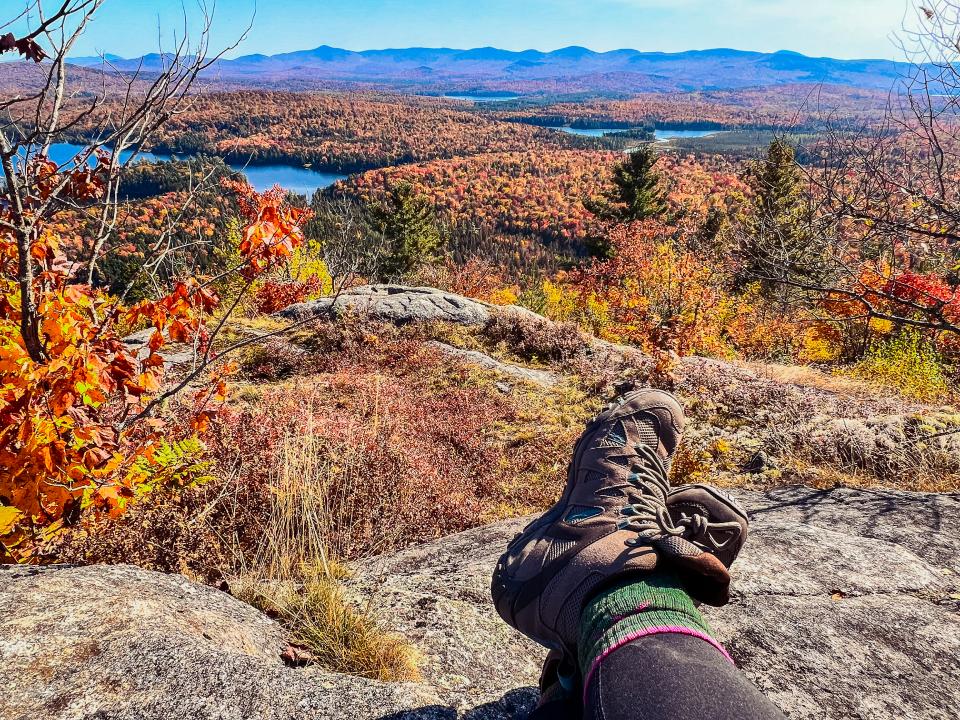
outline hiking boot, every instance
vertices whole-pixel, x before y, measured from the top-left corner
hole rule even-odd
[[[680,574],[688,593],[704,603],[722,605],[728,600],[729,576],[721,561],[682,537],[685,529],[675,527],[667,509],[669,467],[683,431],[684,417],[679,403],[669,394],[651,389],[630,393],[589,422],[575,447],[563,495],[556,505],[525,528],[510,544],[494,570],[491,592],[499,614],[509,624],[540,644],[575,656],[582,609],[589,598],[613,580],[630,573],[648,573],[664,562]]]
[[[712,486],[698,484],[675,488],[668,494],[667,507],[675,526],[689,529],[684,536],[703,550],[715,554],[728,569],[735,560],[747,536],[748,522],[746,513],[731,496]],[[539,683],[540,695],[538,704],[528,720],[581,720],[583,716],[582,693],[582,680],[575,660],[556,650],[550,650],[544,662]]]
[[[749,523],[746,511],[728,494],[712,486],[701,484],[694,484],[673,489],[668,495],[667,506],[674,526],[683,529],[683,537],[702,550],[716,556],[728,569],[737,557],[747,537]]]

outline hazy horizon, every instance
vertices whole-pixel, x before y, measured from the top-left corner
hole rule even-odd
[[[812,55],[789,48],[781,48],[774,50],[757,50],[752,48],[723,46],[709,47],[692,47],[680,50],[663,51],[645,49],[641,47],[620,47],[607,50],[600,50],[581,44],[576,44],[547,48],[529,47],[516,49],[487,45],[464,47],[437,45],[431,46],[419,45],[368,47],[349,48],[328,43],[323,43],[314,46],[280,50],[273,53],[243,52],[234,52],[226,55],[225,59],[231,60],[258,55],[271,56],[313,51],[324,47],[358,53],[418,50],[428,50],[462,52],[489,49],[520,54],[527,52],[534,52],[548,54],[572,48],[582,48],[598,54],[606,54],[620,52],[635,52],[646,54],[679,55],[691,53],[729,52],[766,54],[787,53],[799,54],[813,59],[824,58],[845,61],[879,61],[904,62],[903,58],[889,57],[840,57],[832,55]],[[107,50],[90,55],[72,54],[71,58],[98,57],[102,55],[120,57],[127,60],[148,55],[157,54],[156,50],[136,55],[124,55]],[[4,58],[11,61],[18,58]]]
[[[233,45],[252,21],[252,29],[243,44],[226,54],[228,58],[254,54],[274,55],[327,45],[354,51],[419,47],[465,49],[489,47],[513,51],[536,49],[545,52],[575,45],[603,52],[619,49],[672,53],[701,49],[733,48],[765,53],[786,50],[810,56],[843,59],[902,59],[893,35],[901,30],[908,7],[906,0],[849,0],[841,5],[830,0],[663,0],[528,0],[524,2],[460,0],[357,0],[325,3],[323,8],[309,0],[217,0],[211,43],[215,50]],[[200,15],[196,4],[188,4],[186,24],[181,3],[174,0],[150,0],[136,3],[106,2],[72,53],[76,57],[107,53],[129,58],[169,49],[185,29],[195,34]]]

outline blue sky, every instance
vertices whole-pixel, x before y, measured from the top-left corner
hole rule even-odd
[[[674,51],[720,47],[765,51],[784,49],[843,58],[900,57],[890,35],[902,25],[907,0],[216,0],[216,43],[224,44],[238,35],[256,11],[253,31],[235,54],[259,53],[268,54],[310,48],[325,44],[352,49],[418,46],[474,47],[489,45],[510,49],[553,49],[574,44],[602,51],[626,47],[652,51]],[[156,50],[160,39],[167,43],[183,25],[180,0],[108,0],[74,54],[81,55],[104,51],[131,57]],[[197,0],[183,0],[189,10]]]

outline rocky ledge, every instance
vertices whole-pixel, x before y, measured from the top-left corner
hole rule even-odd
[[[496,307],[480,301],[429,287],[414,287],[384,284],[351,287],[334,297],[329,297],[294,305],[278,314],[290,320],[302,321],[317,317],[338,316],[350,311],[368,314],[376,319],[398,323],[439,321],[465,325],[482,325],[489,320]],[[513,311],[539,317],[529,311],[514,306]]]
[[[855,475],[863,472],[895,485],[899,478],[920,474],[943,477],[960,474],[960,414],[956,409],[908,402],[889,393],[839,390],[832,376],[813,373],[807,382],[780,377],[775,366],[749,367],[739,363],[699,357],[676,358],[668,377],[656,379],[659,385],[668,385],[684,399],[694,401],[696,409],[704,418],[728,417],[728,425],[743,425],[743,431],[728,432],[714,426],[700,445],[707,446],[718,440],[760,450],[769,455],[802,457],[804,462],[827,465],[839,471]],[[304,323],[312,319],[334,320],[350,312],[402,326],[417,323],[446,323],[479,328],[497,318],[507,318],[543,332],[559,328],[558,324],[522,307],[493,305],[433,288],[381,284],[349,288],[338,296],[294,305],[278,314],[285,319]],[[583,351],[598,371],[615,376],[648,377],[654,363],[637,349],[582,335]],[[555,384],[563,370],[546,372],[504,363],[478,352],[434,342],[435,349],[464,361],[500,372],[508,382],[519,379],[546,385]]]
[[[0,575],[0,720],[38,717],[158,720],[200,718],[299,718],[520,720],[536,701],[535,683],[543,651],[499,622],[488,598],[489,573],[496,557],[524,521],[514,519],[364,562],[352,580],[356,593],[371,592],[388,623],[420,647],[424,680],[422,684],[385,684],[310,668],[294,669],[283,664],[284,631],[272,621],[223,592],[171,575],[162,575],[127,566],[2,568]],[[960,699],[960,496],[792,487],[761,493],[739,493],[753,520],[752,534],[735,569],[736,595],[727,608],[706,610],[710,620],[744,672],[793,719],[934,720],[955,716]]]

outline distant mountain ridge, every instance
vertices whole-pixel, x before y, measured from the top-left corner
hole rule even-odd
[[[547,52],[534,50],[514,51],[485,47],[464,50],[447,48],[409,48],[354,51],[324,45],[316,48],[273,55],[253,54],[218,62],[207,75],[226,82],[265,86],[319,87],[352,85],[433,91],[610,92],[719,90],[801,83],[826,83],[886,91],[906,71],[907,65],[883,59],[845,60],[811,57],[788,51],[765,53],[722,48],[669,53],[624,49],[600,53],[578,45]],[[111,66],[126,71],[158,71],[165,57],[152,53],[132,60],[108,56]],[[88,67],[100,65],[100,58],[74,58],[71,62]]]

